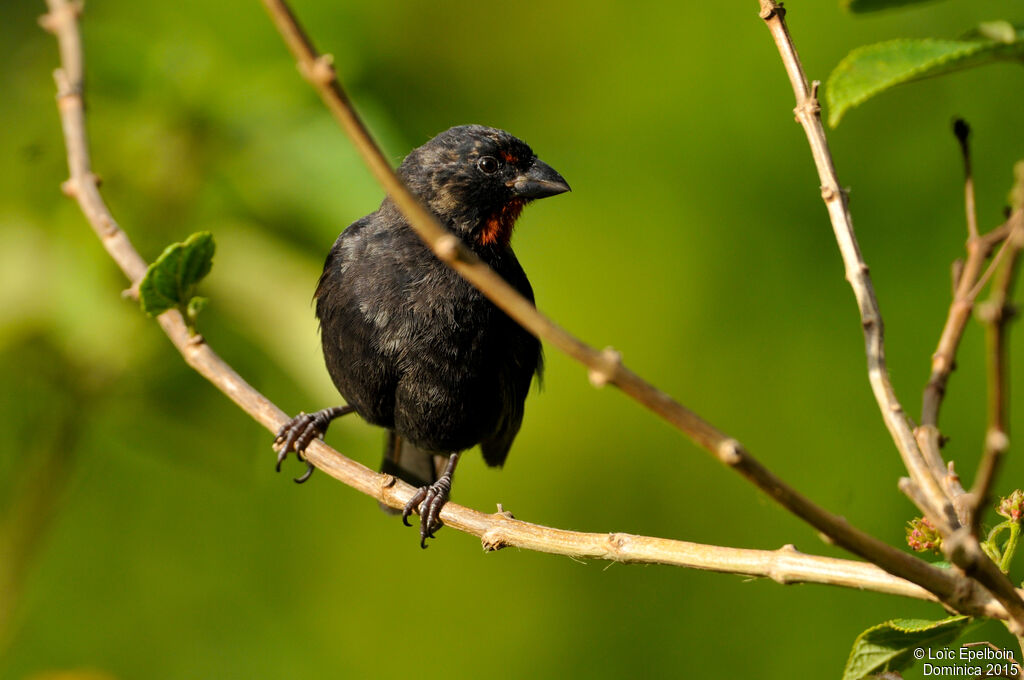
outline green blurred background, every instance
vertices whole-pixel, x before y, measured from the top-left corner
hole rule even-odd
[[[269,435],[185,365],[156,325],[118,295],[126,283],[76,209],[58,190],[67,172],[50,71],[58,64],[55,41],[35,24],[44,3],[18,1],[0,7],[0,410],[6,418],[0,441],[0,677],[22,679],[68,670],[115,678],[203,678],[521,676],[839,677],[853,638],[866,627],[896,616],[941,617],[936,605],[820,586],[792,586],[682,569],[587,562],[511,549],[484,555],[477,539],[448,529],[424,552],[415,535],[365,497],[319,474],[301,488],[289,480],[302,469],[292,460],[275,475]],[[629,365],[742,441],[768,466],[828,508],[898,546],[913,509],[895,488],[902,469],[868,389],[860,329],[802,131],[792,120],[792,92],[755,2],[654,3],[301,2],[294,6],[394,161],[449,125],[476,122],[506,128],[527,141],[573,185],[573,192],[528,209],[514,239],[542,309],[594,346],[615,345]],[[211,230],[219,244],[200,327],[211,344],[251,383],[290,413],[339,402],[322,364],[310,299],[325,253],[342,227],[378,206],[382,194],[293,63],[256,0],[164,3],[90,0],[84,19],[90,131],[96,169],[113,212],[146,259],[196,230]],[[964,250],[961,169],[949,122],[957,114],[972,123],[981,221],[986,229],[1000,221],[1013,162],[1023,157],[1021,67],[1000,64],[900,88],[850,113],[830,139],[887,324],[888,353],[895,387],[914,413],[949,300],[949,263]],[[489,470],[475,454],[460,467],[455,500],[487,512],[499,502],[522,519],[576,530],[629,532],[769,550],[790,542],[811,553],[843,554],[615,389],[594,390],[579,366],[550,350],[545,388],[530,395],[525,423],[505,470]],[[1003,1],[946,2],[858,19],[831,2],[789,2],[789,23],[810,77],[820,79],[854,46],[894,37],[955,36],[981,20],[1007,18]],[[980,451],[984,422],[983,335],[971,324],[941,419],[951,454],[969,481]],[[360,462],[377,465],[383,434],[352,418],[333,427],[327,441]],[[1012,335],[1013,387],[1021,396],[1024,330]],[[1018,485],[1024,462],[1013,454],[998,485],[1001,492]],[[974,637],[1010,644],[1000,627],[989,624]]]

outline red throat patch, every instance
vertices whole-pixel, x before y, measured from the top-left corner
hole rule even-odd
[[[521,199],[512,199],[507,203],[488,217],[479,236],[479,244],[484,245],[491,245],[496,244],[507,245],[510,240],[515,223],[525,205],[525,201]]]

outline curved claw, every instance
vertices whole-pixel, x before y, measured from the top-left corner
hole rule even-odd
[[[276,470],[280,472],[281,467],[289,452],[294,452],[299,460],[306,463],[307,469],[300,477],[295,479],[295,483],[302,483],[308,480],[314,470],[314,466],[303,458],[303,453],[312,441],[318,438],[322,439],[331,421],[354,411],[353,407],[347,405],[324,409],[311,414],[301,412],[282,426],[277,432],[273,443],[275,447],[279,447],[276,460]]]
[[[425,486],[420,488],[406,504],[403,509],[402,514],[402,521],[405,526],[409,527],[413,526],[406,519],[415,511],[419,512],[421,505],[427,497],[431,486]]]
[[[436,530],[441,527],[440,514],[441,510],[448,500],[451,486],[451,474],[445,474],[432,484],[420,488],[417,492],[407,503],[403,509],[402,520],[406,526],[411,526],[406,519],[414,510],[420,514],[420,548],[427,549],[427,538],[434,538]]]
[[[307,470],[299,477],[294,479],[293,481],[298,484],[302,484],[308,480],[314,472],[315,468],[313,464],[305,460],[300,458],[307,466]]]

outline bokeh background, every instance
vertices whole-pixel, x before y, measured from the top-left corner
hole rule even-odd
[[[889,617],[942,617],[936,605],[820,586],[793,586],[667,567],[610,565],[511,549],[484,555],[477,539],[447,529],[423,552],[414,531],[378,511],[375,502],[320,474],[300,488],[289,479],[303,469],[293,461],[275,475],[269,435],[185,365],[155,324],[119,294],[126,284],[73,204],[58,189],[67,172],[50,71],[58,64],[55,41],[35,24],[44,3],[18,1],[0,7],[0,414],[0,678],[38,678],[65,672],[95,678],[534,677],[838,677],[856,633]],[[914,510],[895,488],[902,469],[868,389],[860,328],[801,130],[792,120],[792,92],[755,2],[331,2],[300,0],[294,6],[394,161],[449,125],[476,122],[503,127],[524,138],[571,182],[574,192],[530,207],[514,240],[543,310],[593,345],[615,345],[631,367],[741,440],[767,465],[823,505],[896,545]],[[256,0],[162,3],[90,0],[84,21],[93,163],[115,215],[147,259],[196,230],[211,230],[219,244],[200,327],[212,346],[285,411],[311,410],[339,402],[322,364],[310,299],[325,253],[342,227],[375,208],[383,196],[287,53]],[[949,269],[964,241],[961,168],[949,121],[958,114],[972,123],[981,224],[999,223],[1013,163],[1023,157],[1021,67],[1008,63],[906,86],[854,110],[830,138],[885,317],[892,379],[907,410],[915,412],[950,296]],[[842,554],[670,428],[612,389],[592,389],[582,368],[550,350],[545,386],[529,398],[525,423],[504,471],[490,470],[473,454],[460,466],[455,500],[486,511],[499,502],[522,519],[576,530],[630,532],[770,550],[788,542],[818,554]],[[982,20],[1012,17],[1003,1],[945,2],[865,17],[849,16],[834,2],[788,2],[790,25],[810,77],[822,80],[854,46],[894,37],[955,36]],[[981,448],[984,419],[983,336],[974,324],[965,338],[942,418],[951,454],[969,481]],[[383,433],[350,417],[332,428],[327,442],[367,465],[377,465]],[[1024,331],[1012,334],[1014,391],[1024,395]],[[1020,485],[1023,458],[1012,454],[998,485],[1003,492]],[[975,637],[1011,644],[1000,627],[988,624]]]

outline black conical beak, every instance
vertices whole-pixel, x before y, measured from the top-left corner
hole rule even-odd
[[[552,196],[570,191],[570,187],[560,174],[541,160],[535,158],[529,169],[524,173],[520,174],[511,184],[514,194],[517,198],[530,199],[538,199]]]

